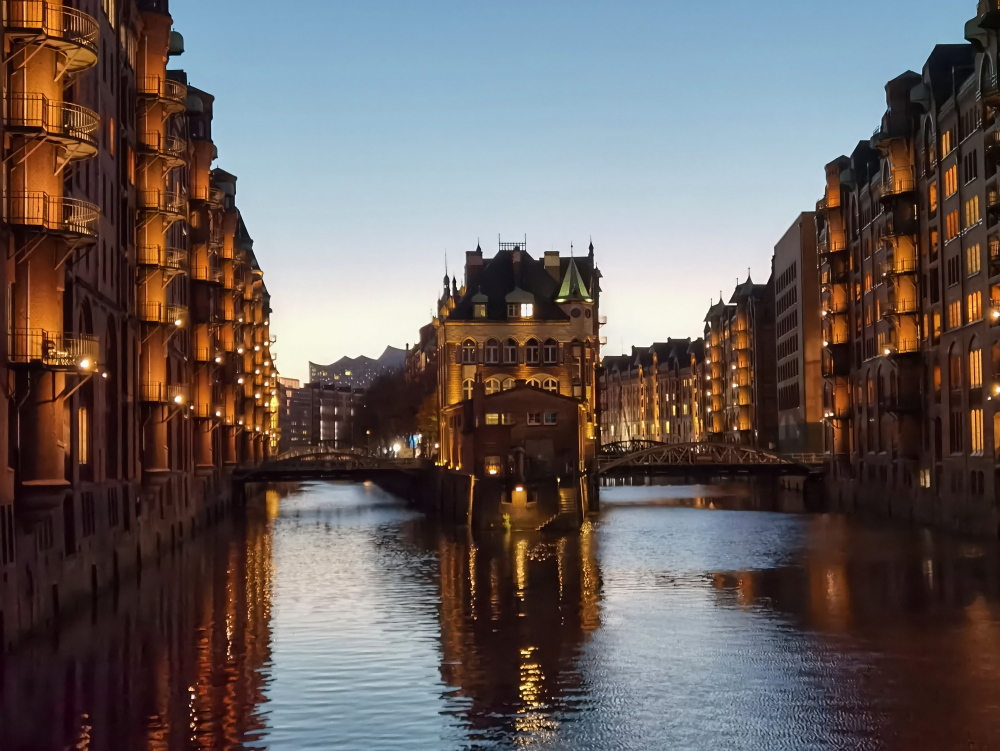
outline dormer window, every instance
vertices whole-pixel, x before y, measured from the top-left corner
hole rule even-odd
[[[533,303],[510,303],[508,306],[508,318],[515,318],[530,319],[533,315]]]
[[[474,318],[481,319],[486,318],[487,312],[487,307],[485,303],[474,303]]]

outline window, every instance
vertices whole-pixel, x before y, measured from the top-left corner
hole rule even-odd
[[[968,358],[969,388],[981,388],[983,383],[982,378],[982,351],[978,347],[970,351]]]
[[[544,425],[557,425],[557,413],[544,413]]]
[[[940,152],[941,158],[947,157],[955,147],[954,131],[950,129],[942,133],[940,139]]]
[[[526,343],[525,350],[525,362],[529,365],[538,365],[540,362],[540,349],[538,341],[535,339],[531,339]]]
[[[533,303],[508,303],[508,318],[531,318],[533,315]]]
[[[474,364],[477,359],[477,346],[475,341],[471,340],[466,340],[461,346],[461,350],[460,355],[462,364]]]
[[[979,197],[980,196],[976,195],[965,202],[965,227],[968,228],[973,226],[981,221],[981,217]]]
[[[486,318],[487,312],[487,307],[485,303],[474,303],[474,318]]]
[[[515,385],[514,379],[509,377],[502,380],[501,386],[501,391],[507,391],[513,389]]]
[[[966,248],[966,272],[968,276],[973,276],[979,273],[981,269],[981,247],[978,243]]]
[[[529,386],[535,388],[541,388],[541,382],[537,379],[533,378],[527,380],[526,383]]]
[[[502,469],[501,458],[498,456],[490,456],[485,458],[484,463],[484,470],[487,475],[494,476],[500,474]]]
[[[559,389],[559,383],[557,379],[551,378],[547,378],[542,382],[542,387],[545,391],[554,392],[558,393]]]
[[[542,424],[542,417],[541,413],[527,413],[527,425],[532,426],[537,426]]]
[[[486,395],[489,395],[497,393],[501,390],[501,385],[499,380],[495,378],[492,378],[485,381],[485,391]]]
[[[500,417],[499,413],[487,413],[485,417],[485,424],[491,426],[500,424]]]
[[[950,452],[953,454],[961,453],[963,449],[964,427],[963,415],[959,412],[951,412],[949,415],[949,426]]]
[[[510,426],[514,424],[514,417],[512,413],[503,413],[501,417],[501,422],[503,425]]]
[[[982,305],[982,292],[978,291],[968,295],[966,299],[967,301],[967,321],[972,322],[982,320],[983,316]]]
[[[947,311],[947,324],[949,329],[953,329],[962,326],[961,313],[961,300],[956,300],[948,304]]]
[[[463,397],[466,401],[473,397],[474,385],[474,381],[471,379],[467,379],[463,381]]]
[[[978,151],[972,151],[963,158],[963,174],[964,182],[968,183],[974,180],[978,177]]]
[[[958,191],[958,169],[957,165],[953,165],[945,172],[944,179],[944,192],[946,199],[952,196]]]
[[[928,191],[928,204],[930,213],[932,214],[936,213],[938,206],[938,195],[937,182],[933,181],[929,186]]]
[[[556,364],[558,359],[558,343],[552,339],[547,339],[544,345],[543,352],[543,359],[546,364]]]
[[[984,452],[984,440],[983,409],[978,408],[970,410],[970,450],[972,455],[977,456],[982,456]]]
[[[533,315],[533,304],[529,303],[525,303],[520,305],[520,318],[531,318]]]
[[[495,339],[491,339],[486,342],[484,352],[486,364],[499,364],[500,348],[499,343]]]
[[[89,415],[88,411],[86,407],[80,407],[78,411],[78,464],[87,466],[90,462],[90,438]]]
[[[504,342],[503,349],[503,362],[506,364],[516,364],[518,355],[518,345],[516,341],[512,339],[508,339]]]
[[[946,220],[946,226],[945,241],[948,242],[959,234],[960,230],[959,223],[959,213],[957,209],[947,215]]]
[[[952,391],[959,391],[962,387],[962,359],[960,354],[953,348],[949,355],[949,386]]]

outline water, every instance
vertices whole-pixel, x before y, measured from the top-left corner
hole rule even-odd
[[[839,517],[724,510],[756,503],[702,488],[617,488],[603,492],[603,516],[578,534],[559,537],[516,534],[473,539],[464,531],[443,532],[374,487],[315,484],[256,513],[144,571],[141,587],[129,586],[53,636],[31,643],[7,658],[0,683],[0,749],[14,751],[160,749],[557,749],[929,749],[1000,749],[1000,560],[996,546],[914,531],[867,526]]]

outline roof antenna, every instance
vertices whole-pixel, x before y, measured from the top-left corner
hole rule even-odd
[[[571,258],[573,257],[574,253],[574,248],[572,240],[571,242]]]

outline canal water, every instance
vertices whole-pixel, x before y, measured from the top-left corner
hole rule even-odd
[[[607,488],[601,516],[578,533],[556,537],[517,533],[475,537],[462,530],[441,530],[374,486],[318,484],[281,495],[269,492],[267,506],[184,547],[68,624],[8,655],[0,669],[0,748],[6,751],[240,749],[333,749],[433,751],[440,749],[889,749],[1000,749],[1000,562],[997,545],[859,523],[842,517],[760,511],[780,504],[722,488]]]

